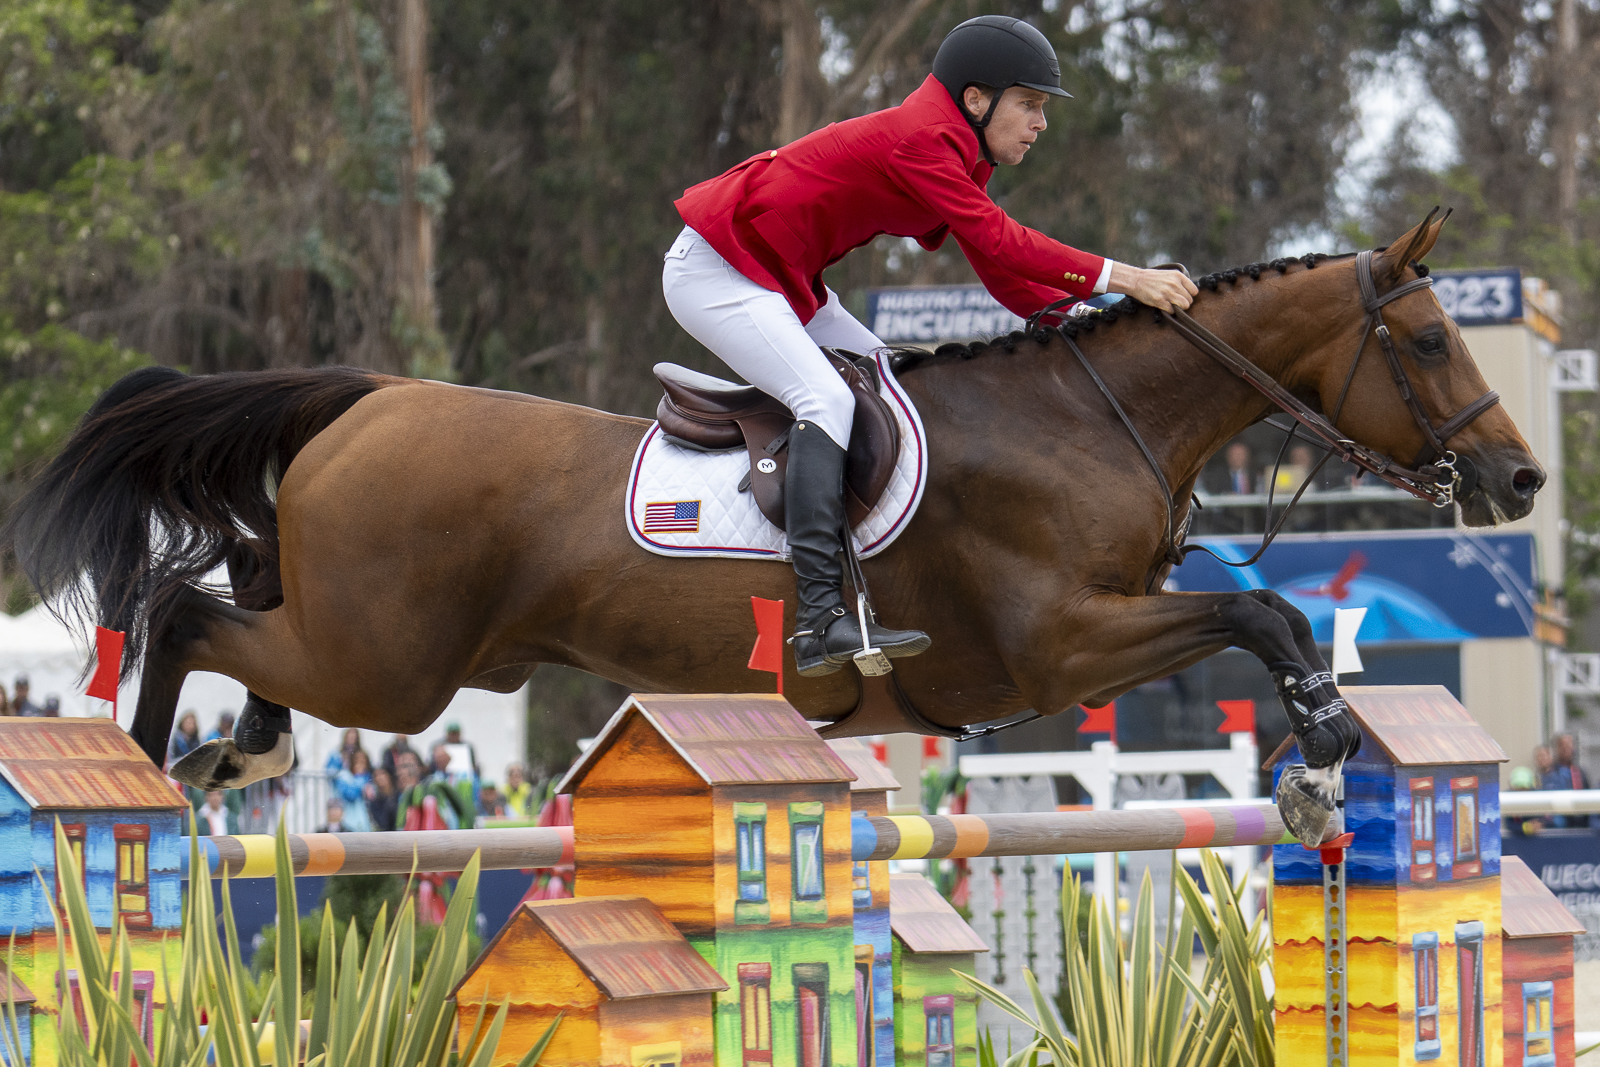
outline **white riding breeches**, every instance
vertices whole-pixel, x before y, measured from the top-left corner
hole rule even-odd
[[[783,402],[798,419],[816,423],[843,449],[848,445],[854,410],[852,393],[819,349],[823,344],[865,354],[884,343],[843,309],[835,292],[827,290],[828,299],[808,324],[802,324],[784,295],[762,287],[734,268],[692,228],[685,227],[666,255],[662,285],[667,304],[680,325],[748,382]]]

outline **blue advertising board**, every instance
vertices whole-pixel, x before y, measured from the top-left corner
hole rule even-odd
[[[1536,557],[1532,533],[1496,534],[1431,530],[1380,534],[1304,534],[1279,536],[1260,561],[1246,568],[1227,567],[1203,553],[1193,553],[1172,574],[1167,587],[1185,591],[1276,590],[1308,616],[1319,642],[1331,642],[1335,608],[1368,608],[1358,639],[1364,645],[1402,642],[1453,643],[1476,638],[1532,636],[1534,624]],[[1260,538],[1193,538],[1230,562],[1243,562],[1258,548]]]
[[[1492,325],[1519,321],[1524,317],[1521,269],[1513,267],[1475,270],[1442,270],[1431,272],[1434,279],[1433,290],[1445,312],[1460,326]]]

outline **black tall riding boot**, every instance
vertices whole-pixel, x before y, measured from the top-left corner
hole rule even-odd
[[[796,577],[798,603],[793,644],[797,669],[802,676],[820,676],[836,671],[864,647],[857,612],[846,607],[842,594],[843,574],[841,534],[846,522],[843,476],[846,452],[818,426],[798,421],[789,435],[785,493],[786,530]],[[921,631],[895,631],[880,627],[868,617],[868,635],[873,646],[892,659],[918,654],[929,646],[932,640]]]

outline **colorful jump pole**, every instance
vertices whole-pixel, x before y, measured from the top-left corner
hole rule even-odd
[[[462,870],[476,851],[483,870],[537,868],[573,863],[573,828],[567,826],[397,832],[287,834],[291,860],[297,877],[342,874],[409,874],[415,868],[419,873]],[[271,877],[275,872],[275,837],[268,835],[199,837],[199,851],[214,877],[225,871],[234,878]],[[190,850],[182,847],[182,876],[188,878]]]
[[[852,859],[869,860],[1067,854],[1275,844],[1285,839],[1285,829],[1273,803],[1259,803],[1225,807],[937,816],[855,816],[852,826]],[[462,870],[474,852],[481,852],[480,865],[484,870],[533,868],[573,864],[573,827],[529,827],[470,830],[287,835],[295,875],[409,873],[414,868],[419,872]],[[267,835],[200,837],[200,851],[213,875],[226,870],[231,877],[269,877],[274,873],[275,839]],[[189,850],[183,849],[185,876]]]
[[[853,859],[863,860],[1049,855],[1278,844],[1287,832],[1274,804],[1267,802],[1237,806],[940,816],[857,816],[853,823]]]

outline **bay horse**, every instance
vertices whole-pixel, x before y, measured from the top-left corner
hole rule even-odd
[[[12,514],[3,532],[40,595],[127,633],[126,666],[144,665],[132,735],[156,764],[163,763],[182,681],[189,671],[214,671],[242,681],[252,694],[235,735],[172,769],[178,779],[202,788],[235,787],[287,770],[289,706],[341,727],[421,733],[462,687],[513,692],[542,664],[566,664],[642,691],[741,691],[749,689],[750,595],[783,600],[793,629],[793,572],[771,561],[661,558],[637,546],[624,527],[624,481],[648,422],[521,394],[394,378],[346,367],[197,375],[146,367],[108,389]],[[1233,646],[1253,652],[1273,673],[1307,753],[1306,699],[1319,706],[1337,698],[1304,616],[1273,592],[1162,592],[1171,559],[1167,504],[1140,448],[1057,331],[901,358],[899,376],[928,431],[928,483],[918,512],[896,543],[863,565],[883,616],[932,635],[932,653],[899,662],[893,678],[926,723],[941,729],[1098,704]],[[1309,256],[1208,278],[1191,316],[1314,409],[1345,390],[1337,428],[1359,444],[1396,457],[1417,455],[1426,444],[1382,358],[1370,333],[1353,258]],[[1272,410],[1265,398],[1142,308],[1077,342],[1148,447],[1184,517],[1201,467],[1228,440]],[[1437,426],[1488,391],[1454,324],[1425,289],[1389,303],[1384,321],[1421,405]],[[1491,405],[1449,442],[1478,472],[1458,503],[1466,524],[1481,527],[1527,515],[1545,475],[1503,408]],[[855,671],[802,679],[788,663],[783,690],[810,720],[840,720],[858,705]],[[1444,221],[1430,217],[1368,260],[1379,294],[1414,280]],[[1333,764],[1359,743],[1345,713],[1320,762]],[[226,562],[232,596],[201,588],[202,578]]]

